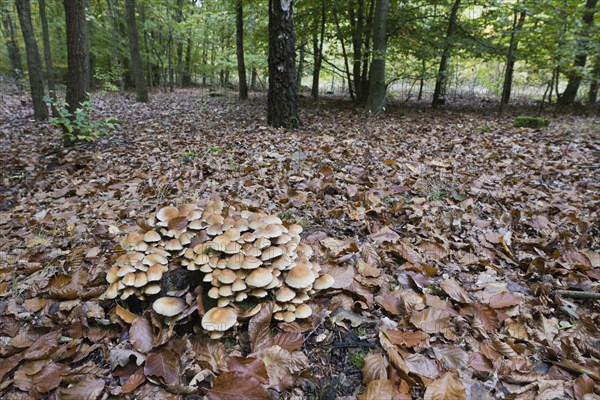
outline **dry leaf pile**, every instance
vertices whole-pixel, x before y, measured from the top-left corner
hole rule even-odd
[[[295,398],[429,399],[596,399],[600,394],[600,302],[592,294],[600,292],[598,144],[600,120],[593,116],[557,116],[546,131],[512,128],[512,117],[499,118],[489,112],[390,107],[383,116],[367,120],[362,110],[332,100],[304,104],[304,128],[292,133],[267,127],[263,117],[264,98],[257,97],[242,105],[232,97],[212,98],[197,90],[155,95],[149,106],[110,96],[93,99],[100,113],[127,121],[123,129],[94,144],[61,151],[58,133],[52,127],[28,120],[19,102],[8,102],[0,117],[1,145],[0,238],[0,396],[6,399],[55,398],[99,399],[106,395],[130,398]],[[123,261],[122,237],[139,252],[147,232],[156,231],[170,255],[185,249],[180,234],[164,239],[160,229],[144,229],[141,242],[135,222],[168,205],[205,204],[217,196],[237,210],[261,210],[280,219],[287,230],[294,222],[303,227],[302,238],[314,264],[334,279],[331,288],[310,300],[311,316],[295,322],[275,321],[277,302],[268,302],[233,334],[214,341],[203,331],[199,316],[175,324],[146,307],[156,288],[145,270],[146,281],[135,272],[130,298],[101,301],[110,268]],[[206,265],[184,255],[179,257],[183,273],[161,269],[161,291],[175,293],[189,285],[188,274]],[[198,293],[179,292],[189,310],[198,305]],[[560,290],[592,293],[584,299]],[[231,301],[231,296],[219,296],[214,301]]]

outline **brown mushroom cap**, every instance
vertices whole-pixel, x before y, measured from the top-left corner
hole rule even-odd
[[[179,210],[176,208],[172,206],[168,206],[162,208],[157,212],[156,217],[159,221],[163,222],[168,221],[179,216]]]
[[[260,267],[250,273],[245,279],[246,284],[251,287],[261,288],[267,286],[271,282],[273,278],[271,270],[266,268]]]
[[[295,288],[305,288],[311,285],[315,281],[315,277],[312,271],[308,266],[304,265],[297,265],[290,269],[286,277],[285,281],[290,287]]]
[[[185,309],[186,305],[184,299],[177,297],[170,297],[166,296],[155,300],[152,307],[155,312],[159,314],[167,317],[171,317],[181,313]]]
[[[291,236],[298,236],[302,233],[303,229],[301,225],[296,224],[292,224],[287,227],[288,231],[288,234]]]
[[[255,257],[251,256],[246,256],[242,265],[242,269],[253,269],[258,268],[261,264],[262,266],[262,261]]]
[[[218,331],[220,332],[225,331],[229,329],[234,326],[237,322],[237,312],[231,307],[214,307],[207,312],[203,317],[201,323],[202,328],[210,332]]]
[[[283,321],[286,322],[293,322],[296,318],[294,312],[288,311],[287,311],[283,313]]]
[[[254,232],[255,237],[260,238],[275,238],[281,235],[282,233],[282,226],[280,225],[273,224],[269,225],[264,226],[266,227],[256,229]]]
[[[233,271],[229,269],[224,269],[218,276],[218,280],[222,283],[226,284],[230,284],[234,282],[235,281],[237,277],[234,271]]]
[[[149,295],[153,295],[157,294],[161,291],[161,287],[160,284],[156,283],[149,283],[144,289],[144,293]]]
[[[333,285],[335,281],[333,277],[330,274],[326,273],[316,279],[314,283],[313,288],[316,290],[324,290],[329,288]]]
[[[301,319],[309,317],[312,313],[312,311],[311,307],[306,304],[301,304],[297,306],[295,311],[294,312],[296,318]]]
[[[143,240],[148,243],[159,242],[161,239],[161,235],[157,232],[153,230],[150,230],[145,233],[143,237]]]
[[[106,275],[106,281],[111,284],[117,281],[119,277],[118,278],[118,273],[120,270],[120,268],[118,266],[114,265],[109,270]]]
[[[267,261],[272,259],[283,255],[284,254],[284,250],[280,247],[276,247],[272,246],[272,247],[267,248],[262,251],[261,258],[262,261]]]
[[[113,299],[117,297],[119,293],[118,283],[114,282],[108,287],[106,291],[102,294],[101,299]]]
[[[134,287],[139,288],[143,287],[148,283],[147,274],[144,272],[139,272],[135,274],[135,278]]]
[[[122,279],[123,284],[126,286],[132,286],[135,284],[136,274],[132,272],[131,272],[127,274],[122,278]]]
[[[275,295],[276,295],[276,300],[280,302],[287,302],[293,299],[296,295],[295,291],[294,291],[288,287],[285,286],[278,289]]]
[[[236,278],[236,279],[232,284],[232,291],[235,292],[239,292],[246,289],[248,287],[247,286],[244,280],[240,278]]]

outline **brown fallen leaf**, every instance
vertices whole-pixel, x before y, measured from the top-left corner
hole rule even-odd
[[[142,384],[146,381],[146,377],[144,374],[144,370],[141,368],[134,373],[123,383],[122,388],[124,394],[130,393],[134,391]]]
[[[440,287],[447,293],[449,297],[456,301],[460,303],[467,304],[472,302],[472,301],[469,295],[460,285],[456,280],[451,278],[445,280],[440,283]]]
[[[458,374],[454,371],[449,371],[429,384],[426,389],[424,396],[424,400],[466,400],[466,391],[464,386],[458,377]]]
[[[491,297],[489,303],[490,307],[495,308],[503,308],[510,307],[521,304],[522,300],[520,296],[507,292],[502,292]]]
[[[133,347],[136,351],[143,353],[148,353],[153,349],[154,345],[152,327],[149,321],[142,317],[137,317],[133,322],[130,328],[129,333],[130,340]]]
[[[238,371],[230,371],[222,374],[217,377],[213,383],[213,386],[208,393],[209,400],[238,400],[242,399],[255,400],[271,400],[267,391],[259,381],[255,377],[247,375]]]
[[[577,379],[575,379],[573,387],[574,391],[575,399],[578,400],[584,400],[584,395],[594,393],[595,381],[585,374],[581,374]]]
[[[148,354],[144,368],[144,372],[147,377],[155,377],[160,379],[165,385],[170,385],[178,382],[180,378],[180,365],[179,358],[175,352],[169,349],[164,349]]]
[[[250,345],[252,353],[256,353],[266,348],[272,344],[273,340],[271,336],[270,325],[272,317],[272,313],[273,303],[269,302],[270,303],[265,303],[259,312],[251,318],[248,324],[248,332],[250,340]]]
[[[371,381],[380,380],[387,380],[388,376],[387,371],[388,363],[381,353],[374,353],[369,355],[364,358],[364,365],[362,369],[362,382],[367,386]]]
[[[115,308],[116,314],[124,321],[129,324],[133,323],[135,319],[139,317],[138,315],[133,313],[117,304]]]
[[[55,393],[57,400],[95,400],[99,398],[103,391],[105,386],[105,383],[103,379],[88,377],[67,388],[58,388]]]
[[[228,364],[228,368],[230,372],[236,371],[248,376],[256,378],[260,383],[264,384],[268,383],[269,379],[266,368],[264,362],[260,359],[255,358],[251,357],[243,358],[245,357],[231,357]]]
[[[271,346],[263,351],[262,355],[262,359],[267,370],[269,378],[269,387],[274,389],[280,392],[294,385],[296,375],[310,366],[306,355],[299,351],[291,353],[284,349],[278,346]]]
[[[395,388],[391,380],[385,379],[380,380],[374,380],[369,382],[365,391],[360,397],[360,400],[392,400],[394,397]]]

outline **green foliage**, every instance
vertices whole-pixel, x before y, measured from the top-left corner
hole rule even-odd
[[[350,361],[357,369],[362,370],[365,364],[365,359],[368,354],[368,353],[363,350],[358,350],[350,355]]]
[[[524,127],[529,128],[540,129],[548,127],[550,123],[548,119],[541,117],[522,115],[515,118],[513,125],[516,128]]]
[[[109,70],[107,70],[97,67],[94,74],[95,79],[101,82],[101,90],[108,92],[115,92],[119,90],[119,82],[122,78],[124,73],[125,72],[120,65],[116,67]]]
[[[62,129],[64,142],[88,141],[92,141],[102,135],[107,135],[110,131],[122,123],[116,119],[108,118],[98,121],[92,120],[91,115],[94,109],[89,101],[83,103],[74,112],[70,112],[67,108],[66,103],[61,103],[46,96],[44,100],[53,106],[58,110],[59,117],[52,117],[48,120],[56,126]]]

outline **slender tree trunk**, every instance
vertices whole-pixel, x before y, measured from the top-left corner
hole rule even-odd
[[[188,87],[191,86],[191,32],[188,33],[186,48],[185,65],[185,66],[182,83],[184,87]]]
[[[113,66],[113,70],[119,73],[119,90],[121,94],[124,92],[124,80],[122,74],[119,58],[118,49],[119,40],[117,26],[117,20],[113,5],[112,0],[106,0],[108,8],[109,16],[111,21],[112,35],[112,46]]]
[[[252,91],[256,91],[257,89],[257,70],[254,66],[252,69],[251,67],[251,83],[250,90]]]
[[[433,96],[432,107],[436,108],[441,105],[445,104],[445,98],[447,83],[448,65],[448,61],[450,57],[451,49],[451,41],[456,28],[456,22],[461,0],[455,0],[450,14],[448,28],[438,73],[436,79],[436,83]]]
[[[324,1],[321,1],[320,13],[321,17],[320,22],[320,38],[315,30],[313,37],[313,46],[314,62],[313,77],[311,93],[312,97],[317,100],[319,96],[319,85],[320,71],[322,63],[322,54],[324,39],[325,25],[326,21],[325,6]],[[317,14],[315,14],[315,22],[317,23],[318,19],[316,17]]]
[[[369,95],[367,101],[367,107],[372,114],[376,114],[383,110],[385,102],[386,93],[385,72],[385,63],[387,48],[387,20],[390,8],[390,0],[377,0],[376,7],[374,24],[375,26],[373,38],[373,53],[370,71],[370,84]]]
[[[87,37],[88,42],[87,45],[87,51],[88,69],[89,76],[87,81],[88,83],[88,88],[86,89],[88,92],[92,91],[96,89],[95,68],[95,54],[90,50],[93,48],[94,30],[93,18],[87,19],[86,17]],[[84,8],[89,15],[93,15],[92,5],[91,0],[84,0],[85,8]]]
[[[516,60],[514,53],[516,52],[518,45],[519,35],[525,21],[526,15],[526,10],[521,10],[519,17],[516,7],[514,13],[513,23],[507,57],[503,87],[500,106],[500,112],[502,114],[503,106],[509,103],[512,87],[514,71],[514,67]]]
[[[589,89],[588,100],[588,104],[597,104],[598,90],[600,86],[600,57],[598,57],[595,62]]]
[[[376,0],[372,0],[370,3],[368,16],[365,22],[365,26],[363,34],[364,45],[363,50],[361,77],[362,93],[363,97],[361,102],[366,102],[367,100],[370,85],[369,80],[370,73],[369,68],[369,62],[371,55],[371,33],[373,29],[373,18]]]
[[[598,0],[586,0],[585,9],[583,19],[583,25],[581,34],[582,40],[579,50],[574,62],[573,67],[569,74],[569,78],[567,86],[560,99],[560,105],[569,105],[574,104],[576,99],[578,90],[582,80],[582,70],[586,64],[588,52],[590,51],[590,34],[594,20],[594,16],[598,2]]]
[[[17,11],[25,44],[32,101],[34,112],[34,118],[45,121],[48,117],[48,111],[47,106],[43,99],[44,95],[44,87],[41,61],[35,36],[33,27],[31,21],[31,9],[29,0],[16,0]]]
[[[52,61],[50,43],[48,26],[45,0],[39,0],[39,10],[43,36],[43,46],[47,80],[49,97],[55,101],[56,101],[56,96],[53,73]],[[56,106],[53,103],[51,106],[52,114],[55,118],[60,114]]]
[[[275,127],[283,127],[289,129],[297,128],[300,124],[299,113],[299,103],[296,88],[295,53],[295,42],[293,12],[293,0],[269,0],[269,86],[267,104],[267,119],[269,124]]]
[[[363,101],[366,97],[362,92],[361,74],[362,56],[362,34],[364,19],[364,0],[360,0],[357,2],[353,0],[348,3],[349,5],[348,13],[351,30],[353,53],[353,71],[354,89],[356,93],[356,96],[359,101]],[[356,2],[358,7],[356,14],[354,6]]]
[[[239,100],[246,100],[248,97],[248,89],[246,77],[246,70],[244,56],[244,38],[243,15],[243,0],[237,0],[236,9],[236,43],[237,63],[239,86]]]
[[[182,88],[183,84],[183,40],[178,37],[177,40],[177,48],[176,52],[177,58],[177,85]],[[183,0],[177,0],[177,5],[175,17],[177,23],[181,23],[183,20]]]
[[[135,18],[135,0],[125,0],[126,12],[126,19],[128,28],[129,44],[132,64],[133,66],[137,101],[144,102],[148,102],[148,95],[145,82],[138,42],[138,37]]]
[[[305,54],[305,50],[306,44],[307,43],[303,42],[300,47],[299,52],[299,59],[298,64],[296,81],[297,93],[301,93],[302,91],[302,80],[304,72]]]
[[[78,0],[64,0],[67,42],[67,60],[68,76],[66,92],[66,101],[68,110],[73,114],[84,102],[88,101],[88,90],[90,86],[89,81],[90,77],[89,68],[89,54],[87,36],[85,3]],[[75,139],[69,136],[65,136],[65,145],[71,145]]]
[[[152,66],[150,50],[148,44],[148,34],[146,29],[144,27],[143,32],[144,49],[146,56],[147,85],[151,92],[153,88],[154,84],[154,74]],[[141,8],[140,16],[142,21],[142,26],[145,26],[145,4],[142,3]]]
[[[348,88],[351,100],[355,101],[355,96],[354,94],[352,77],[349,66],[348,55],[346,49],[343,35],[341,33],[340,22],[338,16],[337,11],[334,7],[333,12],[334,19],[336,26],[336,30],[338,38],[341,44],[342,49],[342,53],[344,61],[346,76],[347,78]]]
[[[421,61],[422,65],[421,66],[421,72],[419,78],[419,89],[418,96],[417,100],[420,101],[422,100],[423,89],[424,85],[424,81],[426,70],[426,61],[424,57]]]
[[[18,44],[16,40],[15,32],[15,28],[9,11],[2,8],[0,4],[0,15],[2,19],[2,30],[5,40],[12,72],[16,84],[19,89],[21,88],[20,82],[20,78],[22,74],[22,68],[21,57]]]

